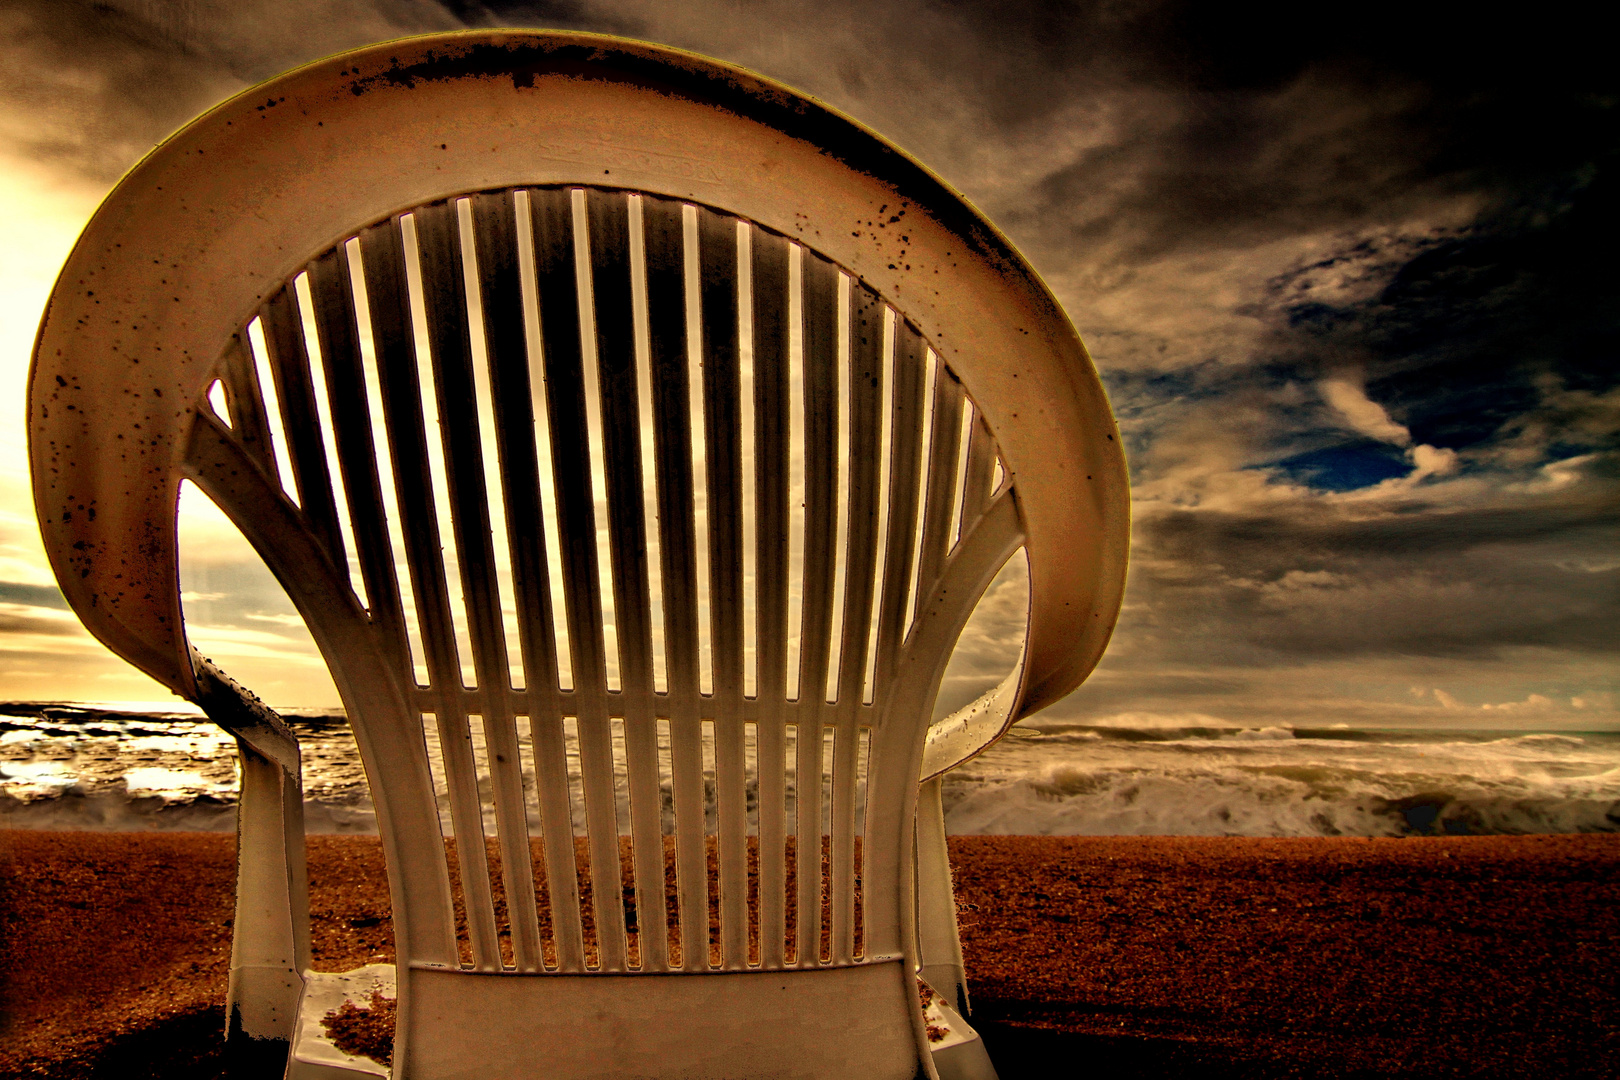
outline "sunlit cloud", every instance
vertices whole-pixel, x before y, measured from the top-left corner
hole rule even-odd
[[[1322,380],[1318,385],[1325,400],[1338,411],[1352,429],[1375,439],[1403,447],[1411,444],[1410,430],[1391,420],[1384,408],[1368,398],[1362,386],[1342,376]]]

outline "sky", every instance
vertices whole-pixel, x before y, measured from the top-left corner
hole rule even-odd
[[[73,238],[117,178],[164,136],[210,105],[293,65],[376,40],[460,26],[521,25],[615,33],[690,49],[765,73],[853,115],[931,166],[1006,232],[1052,288],[1091,350],[1124,432],[1133,485],[1133,557],[1123,611],[1111,649],[1086,685],[1047,714],[1086,722],[1424,726],[1592,729],[1620,727],[1616,684],[1620,583],[1620,287],[1615,268],[1620,85],[1602,33],[1571,5],[1538,4],[1535,23],[1491,21],[1463,5],[1214,5],[1191,2],[1000,3],[905,0],[469,3],[428,0],[0,0],[0,192],[11,211],[0,260],[0,408],[0,699],[153,700],[164,693],[89,639],[63,605],[41,551],[28,493],[23,386],[37,317]],[[188,496],[182,526],[188,626],[203,649],[275,705],[327,705],[336,699],[287,602],[219,517]],[[994,587],[964,637],[942,696],[959,702],[998,680],[1016,656],[1023,596],[1015,573]]]

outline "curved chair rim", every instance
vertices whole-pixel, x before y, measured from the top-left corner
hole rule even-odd
[[[707,204],[804,242],[894,303],[952,368],[991,427],[1019,496],[1030,572],[1030,610],[1022,673],[1007,721],[1032,713],[1076,688],[1098,661],[1119,613],[1128,541],[1128,483],[1118,432],[1094,366],[1068,318],[1034,270],[986,218],[926,167],[854,119],[759,74],[671,48],[607,36],[528,30],[477,30],[384,42],[320,60],[248,89],[186,125],[138,163],[106,198],[75,245],[54,288],[36,340],[29,390],[29,446],[36,507],[48,554],[66,598],[97,639],[185,698],[198,693],[180,612],[175,514],[187,431],[200,396],[233,334],[307,259],[366,224],[432,200],[476,190],[563,184],[626,188]]]

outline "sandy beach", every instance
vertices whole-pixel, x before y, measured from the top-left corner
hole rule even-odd
[[[1620,836],[1305,839],[953,837],[974,1015],[1003,1079],[1086,1074],[1122,1077],[1592,1077],[1620,1075],[1620,980],[1612,956],[1620,932]],[[218,1077],[229,944],[235,838],[217,833],[0,832],[0,1077]],[[379,847],[372,838],[312,836],[309,849],[315,966],[334,971],[393,956]]]

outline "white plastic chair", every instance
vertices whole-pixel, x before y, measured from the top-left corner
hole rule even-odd
[[[929,1013],[948,1036],[931,1042],[913,973],[963,986],[936,783],[917,818],[919,781],[962,761],[1083,680],[1103,650],[1119,606],[1126,546],[1126,480],[1115,428],[1089,358],[1055,300],[1002,235],[925,168],[844,116],[759,76],[671,49],[588,35],[484,30],[375,45],[295,70],[217,107],[166,142],[119,183],[80,238],[53,293],[36,346],[28,409],[36,510],[63,594],[98,639],[236,734],[242,749],[241,858],[229,1004],[232,1042],[287,1057],[290,1078],[389,1074],[330,1046],[319,1020],[340,1002],[391,986],[399,999],[393,1077],[994,1076],[978,1040],[948,1004]],[[297,741],[282,722],[187,643],[179,598],[175,514],[179,483],[188,478],[225,510],[287,589],[331,668],[366,766],[387,864],[399,962],[335,976],[310,971]],[[1029,561],[1031,608],[1020,666],[982,701],[930,728],[934,696],[956,637],[994,573],[1022,546]],[[717,854],[718,939],[709,941],[710,848]],[[675,903],[664,903],[667,844],[674,845]],[[576,817],[590,869],[576,876]],[[633,930],[619,881],[633,879]]]

